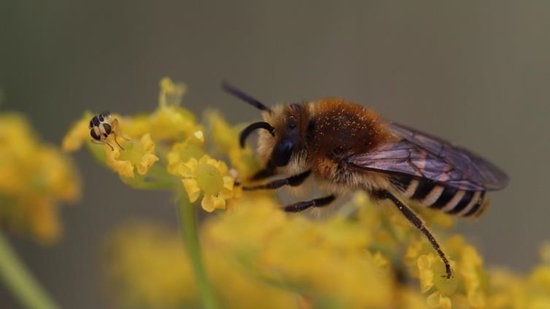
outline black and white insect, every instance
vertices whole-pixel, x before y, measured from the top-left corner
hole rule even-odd
[[[109,112],[106,111],[94,116],[93,116],[89,123],[90,135],[92,138],[91,142],[98,144],[106,144],[111,147],[112,151],[114,148],[107,140],[109,135],[113,134],[115,142],[120,148],[124,150],[117,140],[117,135],[126,140],[129,140],[124,137],[117,134],[118,124],[119,126],[118,119],[113,119]]]

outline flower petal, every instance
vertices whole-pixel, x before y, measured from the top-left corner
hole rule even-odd
[[[216,209],[225,209],[225,200],[222,198],[210,194],[206,194],[208,195],[205,195],[201,203],[202,208],[206,211],[208,212],[212,212]]]
[[[198,198],[200,195],[201,191],[195,179],[183,179],[182,182],[189,198],[190,202],[195,202]]]

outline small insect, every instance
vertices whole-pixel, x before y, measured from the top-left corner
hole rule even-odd
[[[122,136],[118,135],[116,131],[118,128],[118,119],[113,119],[108,111],[106,111],[94,116],[91,120],[89,124],[90,134],[92,138],[91,142],[98,144],[106,144],[111,147],[112,151],[114,148],[107,140],[108,136],[113,133],[114,139],[117,145],[123,150],[125,149],[119,144],[117,140],[117,136],[119,136],[125,140],[129,140]]]
[[[254,131],[259,129],[258,153],[266,166],[250,179],[256,181],[283,174],[286,178],[273,180],[263,184],[243,187],[244,190],[278,189],[284,186],[298,187],[309,177],[313,177],[329,195],[307,201],[298,202],[284,207],[286,212],[299,212],[312,207],[323,207],[329,205],[339,196],[356,189],[364,190],[375,200],[389,200],[430,242],[446,267],[446,278],[452,277],[452,270],[446,255],[433,235],[414,211],[407,205],[407,201],[462,217],[477,217],[489,206],[486,191],[503,189],[507,185],[508,177],[503,171],[491,163],[467,150],[435,137],[392,122],[385,121],[373,111],[342,99],[328,98],[310,102],[277,105],[271,108],[229,84],[223,82],[222,89],[259,109],[265,120],[251,124],[240,133],[240,146],[244,147],[247,137]]]

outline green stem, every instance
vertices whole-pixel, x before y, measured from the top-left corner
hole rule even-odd
[[[30,273],[29,271],[18,257],[11,245],[0,229],[0,277],[6,286],[15,296],[23,307],[34,309],[55,309],[59,307],[49,296],[45,290],[40,285]]]
[[[185,194],[181,194],[179,198],[178,207],[179,223],[188,255],[190,259],[193,269],[198,288],[200,298],[205,309],[215,309],[220,308],[215,297],[213,289],[208,279],[203,262],[201,252],[199,240],[197,232],[197,227],[195,215],[195,206],[190,203],[187,196]]]

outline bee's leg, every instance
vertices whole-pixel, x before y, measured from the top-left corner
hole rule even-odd
[[[429,241],[441,259],[445,266],[446,272],[446,277],[451,279],[452,275],[452,270],[446,255],[441,248],[441,247],[435,238],[419,217],[416,214],[412,209],[399,200],[399,199],[389,192],[384,190],[380,190],[372,192],[373,196],[377,198],[382,200],[387,199],[391,200],[398,209],[416,228],[420,230]]]
[[[307,201],[300,202],[285,206],[284,209],[285,212],[300,212],[307,209],[311,207],[321,207],[326,206],[333,202],[336,198],[334,195],[324,197]]]
[[[308,170],[308,171],[286,178],[282,179],[278,179],[264,184],[253,186],[247,186],[243,187],[243,190],[251,191],[256,190],[271,190],[280,188],[286,185],[293,186],[297,186],[301,184],[312,172]]]
[[[113,151],[114,151],[114,147],[109,143],[106,141],[98,141],[94,139],[91,139],[91,142],[95,144],[107,144],[112,150]]]
[[[270,161],[269,161],[264,169],[263,169],[259,171],[251,177],[251,180],[255,181],[264,179],[275,175],[275,170],[276,168],[274,164]]]

